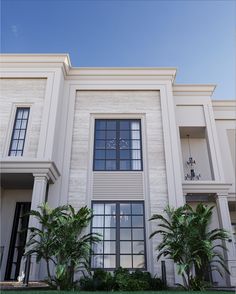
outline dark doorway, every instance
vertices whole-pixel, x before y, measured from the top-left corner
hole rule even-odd
[[[21,260],[24,253],[24,249],[26,241],[27,234],[27,230],[26,230],[28,226],[29,217],[30,216],[26,215],[30,210],[31,203],[29,202],[17,202],[16,205],[14,218],[13,223],[11,236],[9,249],[6,269],[5,276],[5,280],[17,280],[18,275],[19,275]]]

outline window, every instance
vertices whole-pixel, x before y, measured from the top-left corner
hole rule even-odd
[[[120,171],[129,170],[142,170],[142,163],[141,140],[141,120],[102,120],[98,119],[100,120],[95,120],[95,133],[94,156],[94,165],[93,169],[96,171],[113,170],[122,170]]]
[[[97,244],[93,245],[91,259],[91,266],[94,270],[96,268],[113,269],[120,267],[131,269],[146,269],[146,263],[145,254],[146,250],[145,245],[144,205],[143,202],[134,201],[136,202],[93,202],[92,207],[94,215],[92,222],[92,233],[100,233],[102,241]]]
[[[24,145],[25,141],[27,127],[30,109],[31,108],[25,108],[19,107],[21,108],[17,108],[14,125],[12,135],[9,152],[8,156],[22,156],[23,154]]]

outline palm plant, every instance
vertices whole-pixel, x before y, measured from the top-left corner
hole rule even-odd
[[[39,224],[39,227],[29,227],[30,235],[29,240],[26,245],[26,255],[31,254],[37,254],[37,261],[43,259],[46,261],[47,267],[48,280],[51,285],[56,285],[58,289],[69,289],[73,288],[74,282],[74,275],[76,271],[87,269],[89,264],[90,249],[92,244],[100,241],[99,236],[95,234],[83,234],[92,219],[92,211],[86,207],[83,207],[76,212],[72,206],[68,205],[64,206],[60,206],[54,209],[50,209],[47,203],[40,205],[39,207],[39,211],[31,211],[30,215],[36,218]],[[50,263],[53,263],[55,267],[55,275],[50,274]]]
[[[215,268],[211,267],[221,273],[220,267],[222,268],[228,272],[228,271],[224,263],[223,254],[216,249],[226,250],[225,249],[221,242],[227,239],[228,235],[226,231],[221,229],[215,229],[209,232],[208,227],[211,219],[213,207],[208,207],[199,203],[195,211],[187,204],[176,209],[168,207],[165,210],[167,217],[157,214],[152,216],[151,220],[158,221],[158,230],[154,231],[150,236],[151,238],[159,234],[162,236],[162,240],[156,248],[159,252],[157,256],[158,261],[161,256],[168,257],[174,261],[177,265],[178,270],[178,274],[182,275],[185,287],[190,289],[192,284],[197,280],[199,285],[203,284],[205,272],[209,264],[213,263]]]

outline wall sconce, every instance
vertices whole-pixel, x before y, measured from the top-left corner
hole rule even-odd
[[[190,172],[186,174],[188,175],[185,175],[185,180],[199,180],[201,176],[200,174],[196,174],[195,170],[194,169],[195,164],[196,166],[196,162],[193,158],[191,154],[190,141],[189,137],[191,136],[187,135],[188,140],[189,154],[189,158],[187,162],[186,161],[188,168],[189,166]]]

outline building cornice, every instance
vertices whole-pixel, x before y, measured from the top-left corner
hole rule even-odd
[[[119,77],[135,77],[149,77],[160,80],[170,80],[174,82],[176,74],[176,68],[140,67],[72,67],[71,64],[70,59],[68,54],[0,54],[0,64],[2,69],[6,69],[21,68],[28,69],[32,68],[43,69],[58,68],[58,67],[62,68],[64,75],[65,79],[79,79],[88,77],[89,78],[95,78],[99,77],[103,78],[112,77],[110,78]]]
[[[228,183],[224,183],[212,181],[189,181],[185,181],[187,182],[183,182],[182,187],[183,185],[183,191],[185,195],[187,194],[206,193],[215,194],[213,193],[220,194],[228,194],[230,187],[231,189],[232,184]]]
[[[216,87],[216,85],[210,84],[174,84],[173,87],[173,95],[176,96],[212,96],[214,91]]]
[[[19,158],[11,158],[7,159],[4,159],[0,161],[1,173],[15,173],[13,174],[22,173],[27,173],[40,175],[47,175],[47,176],[53,184],[59,177],[60,173],[55,163],[51,161],[37,160],[31,160],[33,159],[28,160]]]

